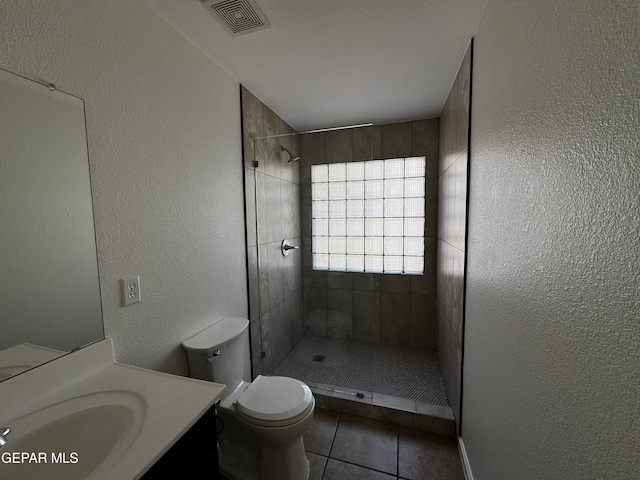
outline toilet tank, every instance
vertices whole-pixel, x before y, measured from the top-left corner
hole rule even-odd
[[[233,317],[227,317],[181,343],[183,348],[187,351],[190,377],[225,384],[227,388],[226,393],[232,392],[243,380],[250,383],[250,360],[248,320],[243,318]]]

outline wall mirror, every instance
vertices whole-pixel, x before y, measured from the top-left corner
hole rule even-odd
[[[99,284],[83,100],[0,69],[0,380],[25,371],[104,337]]]

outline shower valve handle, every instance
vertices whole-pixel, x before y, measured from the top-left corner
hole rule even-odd
[[[281,244],[281,251],[283,255],[284,256],[288,256],[290,250],[300,249],[299,248],[299,246],[294,246],[290,245],[288,239],[284,239]]]

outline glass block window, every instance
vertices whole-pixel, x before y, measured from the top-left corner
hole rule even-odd
[[[314,270],[350,272],[405,274],[423,274],[424,257],[425,201],[425,157],[413,157],[371,161],[315,165],[311,166],[312,210],[312,253]]]

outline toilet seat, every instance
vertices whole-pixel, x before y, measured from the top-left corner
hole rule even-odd
[[[237,413],[241,415],[247,422],[257,425],[271,427],[279,427],[291,425],[306,417],[313,408],[315,403],[310,388],[302,382],[293,378],[273,376],[267,377],[259,375],[239,397],[235,405]]]

